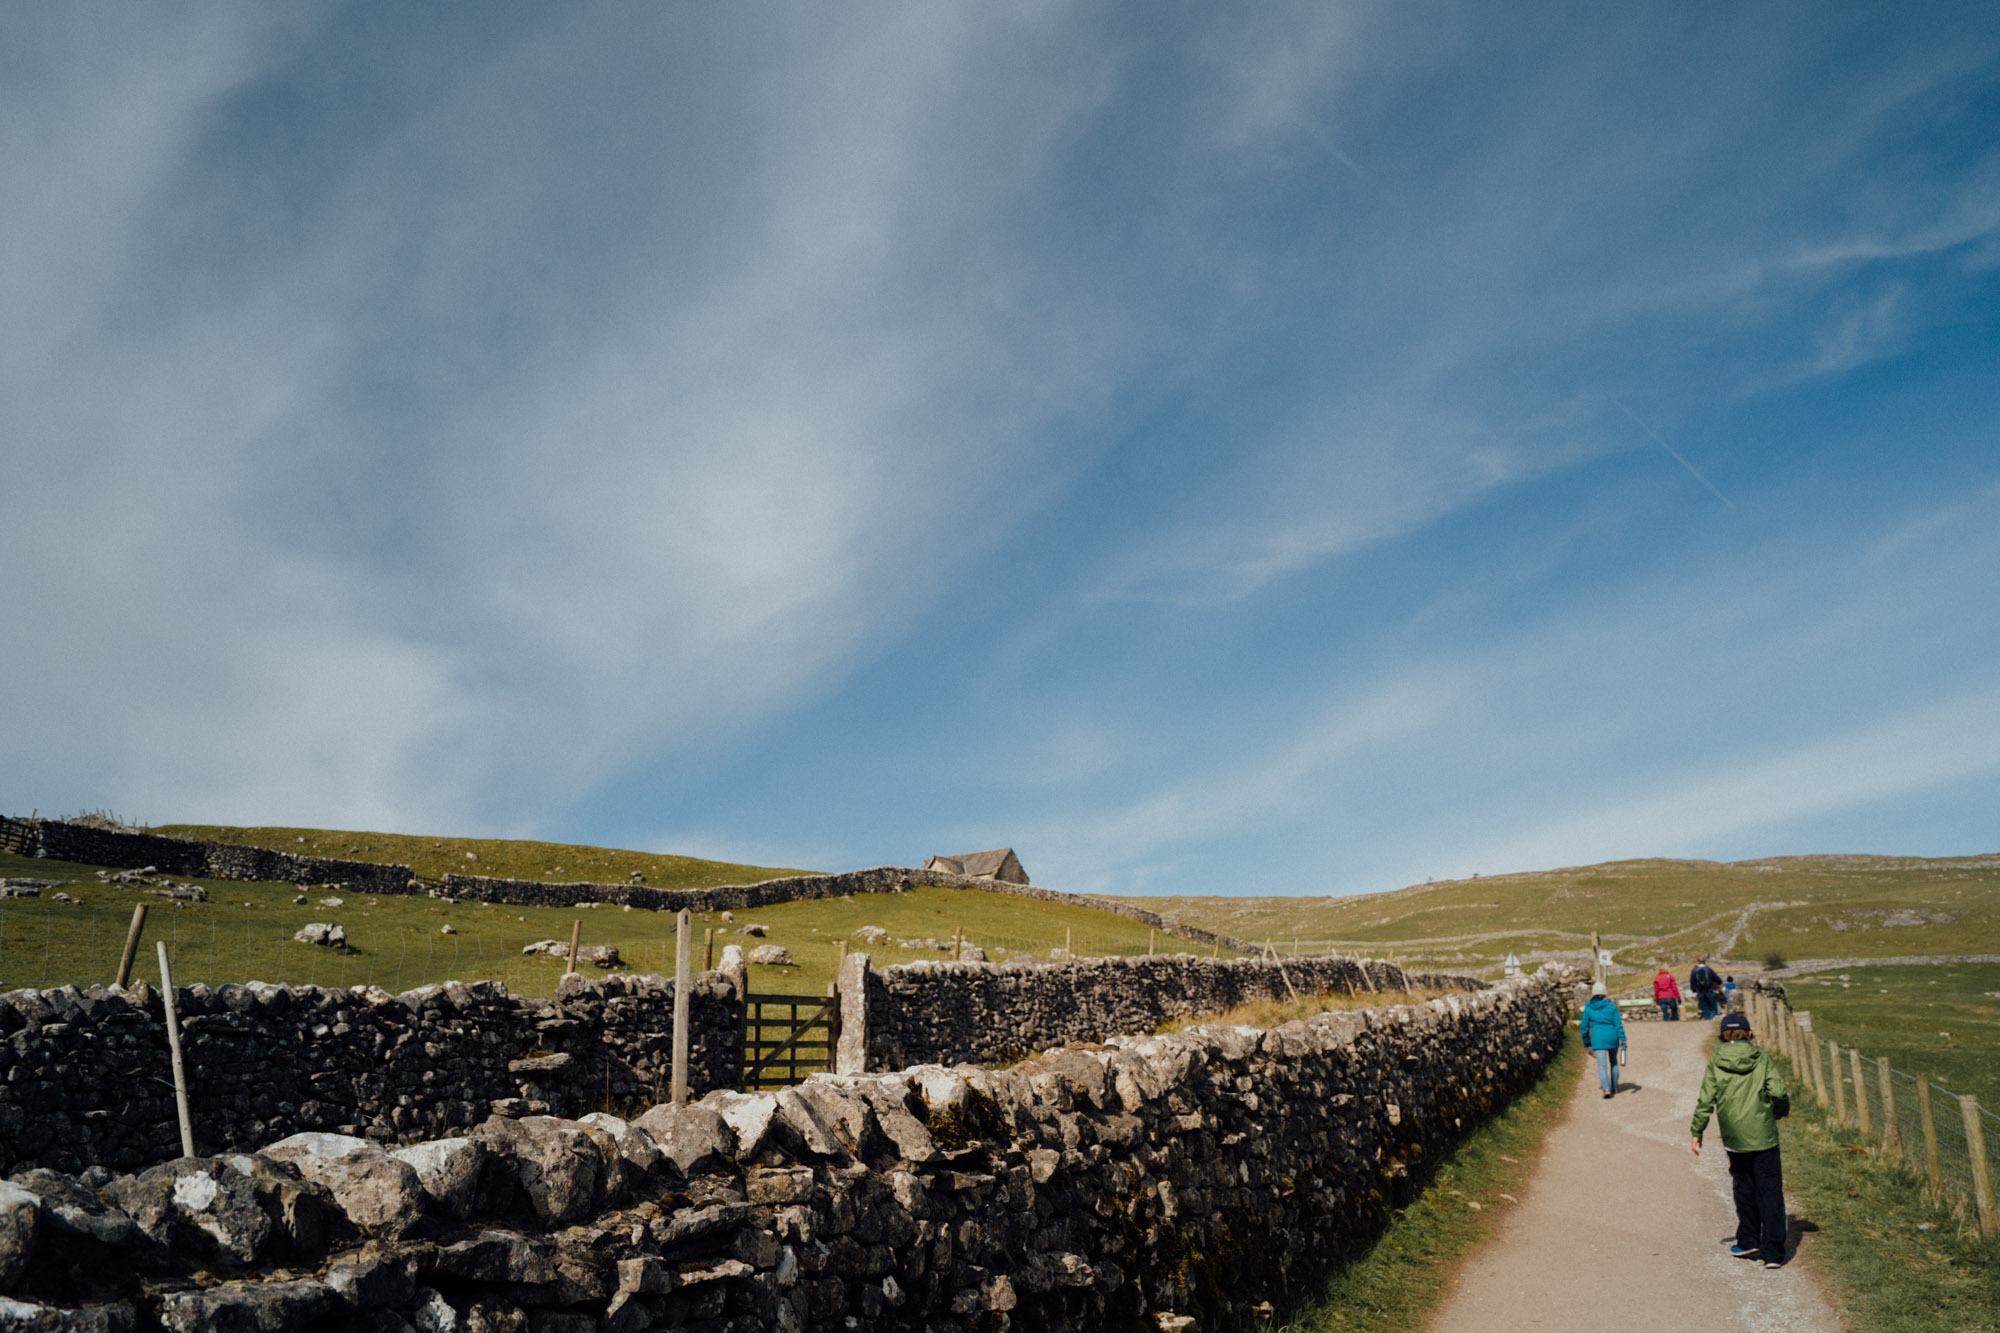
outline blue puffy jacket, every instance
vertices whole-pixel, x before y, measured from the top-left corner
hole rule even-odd
[[[1593,996],[1583,1008],[1579,1023],[1585,1047],[1590,1050],[1614,1050],[1626,1044],[1625,1029],[1616,1003],[1603,996]]]

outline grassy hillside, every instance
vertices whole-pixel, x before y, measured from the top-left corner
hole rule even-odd
[[[1938,859],[1855,856],[1807,856],[1732,863],[1644,860],[1457,880],[1350,898],[1192,897],[1150,900],[1149,904],[1186,922],[1249,938],[1327,944],[1492,971],[1510,950],[1527,962],[1587,947],[1590,931],[1599,931],[1619,962],[1640,971],[1658,960],[1682,965],[1698,952],[1756,961],[1773,952],[1790,959],[2000,953],[2000,855]]]
[[[209,889],[208,902],[178,905],[138,887],[101,884],[93,867],[0,854],[0,877],[72,878],[76,881],[27,899],[0,900],[0,988],[111,982],[135,902],[151,906],[139,976],[157,981],[152,942],[169,940],[178,982],[217,984],[248,979],[338,985],[375,984],[394,991],[448,978],[502,980],[519,993],[550,994],[564,969],[560,961],[522,957],[521,947],[541,939],[567,940],[573,922],[581,920],[585,945],[614,944],[631,971],[672,972],[674,917],[667,913],[607,906],[577,910],[344,894],[334,907],[316,890],[299,906],[297,885],[173,878]],[[899,948],[904,940],[950,941],[955,928],[997,960],[1026,951],[1043,955],[1069,941],[1080,956],[1146,952],[1148,928],[1111,912],[970,890],[922,888],[907,892],[793,903],[742,913],[728,923],[717,913],[695,916],[697,965],[701,966],[701,930],[716,930],[716,957],[726,944],[780,943],[792,951],[795,967],[752,967],[755,990],[818,994],[835,978],[840,942],[865,925],[890,930],[891,943],[866,948],[881,964],[950,957],[948,950]],[[352,947],[339,953],[291,940],[298,928],[315,920],[341,924]],[[751,923],[767,927],[761,938],[740,933]],[[1161,951],[1183,946],[1162,936]],[[79,902],[57,903],[58,890]]]
[[[566,844],[515,840],[458,838],[297,828],[184,825],[166,825],[148,829],[155,834],[335,858],[406,865],[426,876],[459,873],[548,882],[624,883],[636,871],[650,887],[678,890],[747,883],[813,871],[733,864],[688,857]]]

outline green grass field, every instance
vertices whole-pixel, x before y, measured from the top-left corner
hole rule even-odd
[[[2000,953],[2000,855],[1937,859],[1858,856],[1805,856],[1732,863],[1649,859],[1449,881],[1354,897],[1187,897],[1150,900],[1148,904],[1181,920],[1249,939],[1336,941],[1378,952],[1492,973],[1510,950],[1526,960],[1587,947],[1591,931],[1600,931],[1619,964],[1636,976],[1665,960],[1683,975],[1695,954],[1727,952],[1733,958],[1757,961],[1773,951],[1789,959]]]
[[[425,876],[459,873],[548,882],[624,883],[637,871],[649,887],[677,890],[750,883],[809,871],[708,861],[696,858],[566,844],[496,839],[475,839],[296,828],[184,825],[165,825],[147,830],[158,835],[263,848],[305,855],[405,865]]]
[[[173,877],[208,889],[207,903],[177,905],[135,887],[100,884],[92,867],[0,854],[0,877],[75,878],[60,890],[80,900],[75,906],[56,902],[51,888],[36,898],[0,900],[0,988],[112,982],[134,904],[149,904],[146,940],[135,975],[157,981],[153,941],[167,939],[180,984],[257,980],[346,986],[373,983],[393,992],[444,979],[495,979],[524,994],[551,994],[564,969],[561,961],[522,957],[521,947],[540,939],[568,940],[573,923],[581,920],[585,945],[615,944],[629,971],[672,973],[674,915],[609,905],[577,910],[308,891],[306,906],[294,905],[297,885]],[[1145,953],[1149,928],[1112,912],[970,890],[921,888],[906,892],[792,903],[737,914],[733,923],[715,913],[695,915],[697,968],[702,964],[702,931],[715,930],[717,959],[726,944],[780,943],[791,950],[796,967],[752,967],[751,987],[764,992],[821,994],[836,975],[842,940],[864,925],[890,930],[891,945],[866,950],[880,964],[949,958],[949,952],[897,948],[903,940],[931,938],[948,944],[955,928],[995,959],[1070,945],[1079,956]],[[341,925],[351,948],[338,952],[293,941],[299,927],[317,920]],[[1162,952],[1193,947],[1160,935]],[[767,927],[762,939],[739,933],[752,923]],[[328,895],[343,899],[339,907],[322,905]]]
[[[1895,1068],[1911,1073],[1926,1072],[1950,1091],[1974,1094],[1985,1107],[2000,1110],[2000,964],[1939,964],[1862,967],[1786,980],[1787,993],[1794,1010],[1810,1010],[1817,1035],[1858,1049],[1868,1058],[1887,1056]]]

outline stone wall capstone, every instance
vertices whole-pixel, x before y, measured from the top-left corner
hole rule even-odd
[[[864,1077],[821,1076],[774,1094],[711,1093],[695,1106],[656,1107],[637,1119],[491,1118],[462,1136],[390,1151],[333,1135],[305,1136],[245,1154],[175,1160],[135,1175],[24,1173],[0,1188],[0,1293],[20,1327],[60,1329],[519,1329],[529,1333],[893,1329],[1181,1331],[1249,1329],[1340,1251],[1374,1235],[1435,1159],[1535,1080],[1567,1039],[1561,977],[1551,972],[1421,1004],[1332,1013],[1267,1030],[1209,1027],[1069,1048],[999,1071],[929,1065]]]

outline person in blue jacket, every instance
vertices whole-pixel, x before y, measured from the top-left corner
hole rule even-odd
[[[1593,984],[1591,997],[1582,1010],[1579,1025],[1586,1049],[1592,1052],[1597,1062],[1603,1098],[1614,1096],[1618,1083],[1618,1068],[1623,1056],[1626,1040],[1622,1018],[1615,1003],[1609,1000],[1606,984],[1600,981]]]

